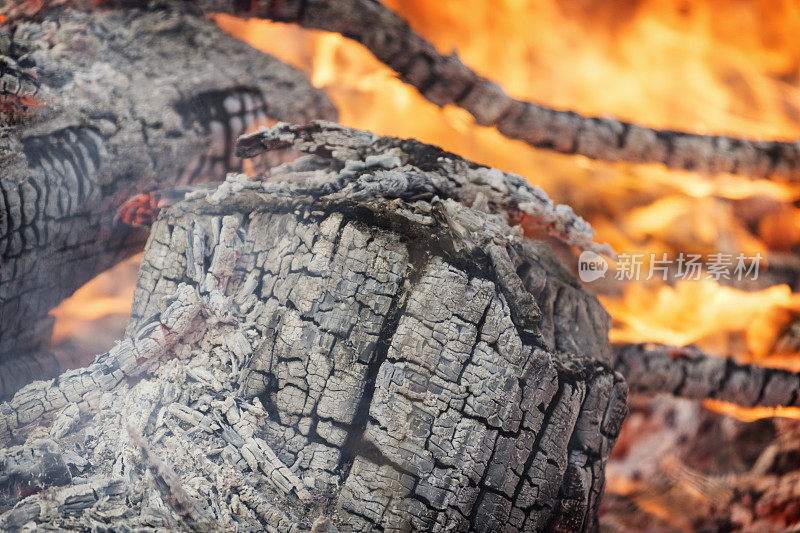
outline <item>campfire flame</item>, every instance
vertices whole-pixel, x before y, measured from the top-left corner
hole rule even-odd
[[[767,366],[786,367],[800,371],[800,358],[777,359],[768,357],[772,354],[772,345],[779,334],[782,323],[800,311],[800,294],[794,293],[785,285],[774,286],[760,291],[749,292],[724,286],[713,280],[681,281],[674,286],[633,284],[626,288],[622,298],[601,297],[601,301],[614,319],[616,325],[610,335],[612,342],[657,342],[670,345],[698,345],[714,354],[737,354],[745,362],[769,362]]]
[[[800,408],[794,407],[744,407],[718,400],[708,399],[704,401],[704,406],[713,411],[733,417],[744,422],[752,422],[763,418],[778,417],[800,419]]]

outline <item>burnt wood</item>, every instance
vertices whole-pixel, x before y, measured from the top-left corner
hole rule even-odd
[[[607,314],[543,243],[526,239],[508,225],[504,208],[477,199],[506,183],[526,184],[499,172],[487,183],[487,169],[450,157],[432,146],[378,138],[329,124],[312,124],[313,142],[303,135],[310,129],[278,124],[271,136],[316,152],[270,171],[264,182],[233,174],[219,187],[199,189],[161,213],[151,232],[140,273],[127,338],[85,368],[65,373],[54,381],[32,383],[0,407],[0,434],[9,462],[23,455],[35,467],[47,452],[63,458],[47,461],[50,474],[29,479],[30,484],[51,490],[7,500],[0,516],[0,528],[14,528],[28,521],[66,528],[144,526],[209,530],[333,531],[337,530],[576,531],[595,529],[604,468],[626,412],[626,385],[610,367]],[[61,475],[63,461],[81,480]],[[373,152],[361,159],[356,148],[369,145]],[[48,440],[31,449],[35,434]]]

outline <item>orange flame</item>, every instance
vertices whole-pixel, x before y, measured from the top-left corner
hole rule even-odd
[[[86,343],[102,351],[111,347],[114,341],[122,337],[133,299],[137,271],[143,255],[139,254],[120,263],[111,269],[97,276],[64,301],[50,313],[56,318],[52,338],[53,343],[58,344],[70,340]]]
[[[615,326],[610,337],[613,342],[656,342],[674,345],[694,344],[706,350],[720,354],[731,353],[749,355],[751,359],[762,359],[768,356],[777,333],[768,329],[774,315],[782,311],[800,311],[800,294],[792,293],[787,285],[774,286],[761,291],[748,292],[724,286],[713,280],[681,281],[673,287],[636,284],[630,286],[621,298],[600,297],[603,304],[614,318]]]
[[[727,402],[716,400],[708,399],[704,401],[704,407],[721,414],[733,417],[741,421],[750,422],[765,418],[778,417],[800,419],[800,408],[794,407],[743,407]]]

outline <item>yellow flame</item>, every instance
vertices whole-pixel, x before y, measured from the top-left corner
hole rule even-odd
[[[753,136],[794,138],[799,136],[798,113],[797,62],[800,57],[795,31],[800,27],[800,4],[791,0],[665,2],[661,0],[621,0],[613,2],[538,0],[446,0],[434,3],[424,0],[383,0],[444,52],[457,51],[462,59],[480,73],[500,82],[511,95],[593,115],[612,115],[664,128],[677,128],[700,132],[725,132]]]
[[[800,310],[800,294],[792,293],[787,285],[774,286],[760,291],[748,292],[720,285],[716,280],[679,281],[674,287],[632,284],[620,299],[601,296],[601,301],[614,319],[615,325],[610,337],[613,342],[656,342],[674,345],[695,344],[707,350],[722,354],[733,352],[748,354],[756,360],[767,356],[771,348],[767,341],[774,341],[774,335],[768,335],[766,339],[761,334],[766,326],[765,319],[782,310]],[[731,343],[737,339],[744,344],[738,347]]]

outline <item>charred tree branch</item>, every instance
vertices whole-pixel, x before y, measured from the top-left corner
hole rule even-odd
[[[748,407],[762,406],[767,407],[800,407],[800,374],[781,369],[767,368],[755,365],[739,364],[729,358],[710,356],[693,347],[678,347],[644,343],[613,346],[614,368],[625,377],[631,391],[652,394],[665,393],[692,399],[713,399],[725,401]]]
[[[701,135],[677,131],[653,129],[611,118],[588,117],[510,98],[499,85],[475,73],[455,55],[444,56],[397,15],[375,0],[256,0],[241,2],[226,0],[204,0],[198,3],[206,10],[294,23],[309,28],[337,32],[362,44],[431,102],[441,106],[455,104],[470,112],[480,125],[495,126],[506,136],[523,140],[536,147],[608,161],[626,161],[636,163],[661,163],[670,168],[705,173],[725,172],[761,178],[776,176],[795,181],[800,180],[800,142],[765,141],[723,136]]]

